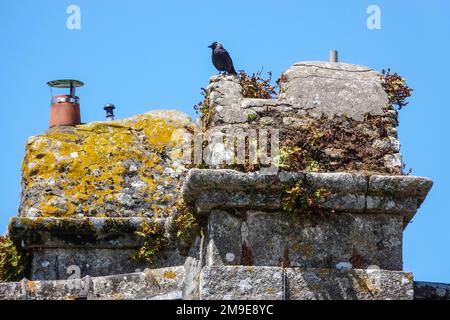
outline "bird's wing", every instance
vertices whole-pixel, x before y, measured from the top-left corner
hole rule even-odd
[[[228,71],[232,71],[230,72],[235,73],[237,72],[235,71],[232,59],[228,52],[225,49],[224,51],[224,55],[228,63]]]

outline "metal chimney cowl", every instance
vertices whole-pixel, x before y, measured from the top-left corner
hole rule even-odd
[[[79,102],[79,97],[76,96],[75,91],[75,87],[81,87],[85,84],[82,81],[66,79],[68,80],[56,80],[47,82],[50,88],[70,88],[70,93],[68,94],[52,95],[51,103],[49,127],[51,128],[55,126],[73,126],[77,125],[81,123],[80,107]]]

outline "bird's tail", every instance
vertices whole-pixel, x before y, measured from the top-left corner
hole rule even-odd
[[[234,68],[234,66],[232,66],[230,72],[229,73],[233,75],[237,75],[237,73]]]

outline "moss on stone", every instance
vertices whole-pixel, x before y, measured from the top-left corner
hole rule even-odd
[[[23,276],[25,270],[26,264],[26,257],[15,245],[8,237],[0,236],[0,282],[17,281],[21,280]]]
[[[181,155],[176,151],[181,145],[180,139],[173,139],[173,133],[189,125],[185,121],[166,119],[145,114],[133,118],[112,122],[99,122],[71,127],[56,127],[41,135],[30,139],[22,166],[22,182],[24,193],[21,210],[25,215],[32,207],[35,216],[52,217],[70,217],[76,214],[87,216],[117,216],[119,213],[107,209],[108,205],[123,204],[133,206],[129,194],[130,186],[134,183],[133,190],[139,193],[139,201],[146,204],[147,210],[156,215],[167,215],[167,203],[175,201],[166,191],[166,185],[177,186],[178,181],[166,173],[167,168],[175,170],[171,165]]]
[[[322,200],[328,197],[330,193],[327,189],[323,188],[312,188],[306,185],[305,185],[304,181],[300,180],[294,186],[286,188],[283,193],[281,203],[281,207],[283,211],[289,214],[302,213],[310,213],[321,209],[319,202],[319,200]]]

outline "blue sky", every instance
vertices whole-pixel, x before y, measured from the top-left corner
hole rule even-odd
[[[217,73],[210,62],[210,50],[206,47],[214,40],[221,41],[232,55],[236,68],[254,72],[262,67],[273,72],[275,77],[298,60],[326,60],[330,48],[339,50],[341,61],[369,66],[376,70],[388,67],[404,76],[416,91],[405,109],[401,111],[399,132],[405,164],[413,169],[413,174],[433,178],[435,185],[413,221],[404,232],[404,269],[414,272],[416,280],[450,282],[450,216],[449,129],[448,87],[450,47],[450,4],[449,0],[411,1],[351,0],[280,1],[246,0],[213,1],[63,0],[0,0],[0,106],[2,122],[0,126],[1,161],[0,200],[0,229],[4,231],[10,217],[16,215],[20,196],[20,166],[27,137],[46,131],[48,123],[50,95],[45,82],[52,79],[71,78],[83,80],[87,85],[77,92],[81,98],[82,120],[86,122],[104,119],[103,105],[109,101],[116,105],[116,117],[123,118],[154,109],[179,109],[195,117],[192,106],[201,99],[200,88],[206,86],[210,76]],[[381,7],[381,30],[370,30],[366,28],[367,8],[371,3]],[[81,30],[70,30],[66,27],[67,7],[73,3],[81,8]]]

